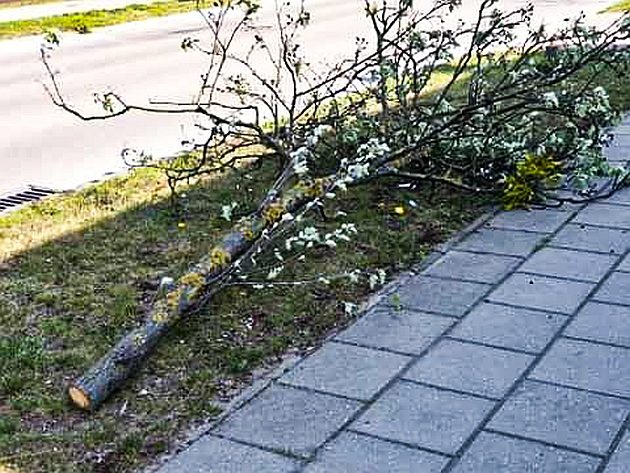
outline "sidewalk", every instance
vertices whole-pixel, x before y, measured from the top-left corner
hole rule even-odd
[[[149,4],[160,0],[68,0],[64,1],[7,8],[0,8],[0,22],[5,22],[38,18],[52,16],[96,10],[112,10],[134,4]]]
[[[627,473],[630,458],[630,187],[605,202],[553,210],[500,213],[445,249],[439,259],[418,274],[407,277],[362,318],[299,363],[160,469],[160,473],[190,472],[219,473],[421,473],[428,472],[481,473]],[[630,118],[619,129],[611,159],[630,158]]]

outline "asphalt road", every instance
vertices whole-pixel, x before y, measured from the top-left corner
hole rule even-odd
[[[0,194],[31,184],[62,189],[70,188],[124,168],[119,152],[125,147],[139,148],[157,157],[168,156],[181,148],[181,141],[190,137],[193,129],[191,120],[184,121],[181,116],[163,116],[135,113],[109,121],[84,122],[53,106],[40,84],[45,76],[39,57],[40,38],[30,37],[0,42]],[[61,72],[63,88],[70,102],[87,110],[93,109],[92,91],[115,90],[131,101],[145,103],[149,98],[187,100],[197,91],[198,77],[204,72],[205,60],[203,56],[180,50],[182,36],[198,34],[203,35],[204,27],[199,14],[193,13],[100,29],[88,35],[65,34],[62,46],[54,56],[55,67]],[[311,5],[312,21],[304,36],[305,47],[318,60],[331,60],[351,50],[354,38],[369,29],[359,0],[307,0]],[[559,1],[538,1],[538,17],[555,25],[568,15],[576,15],[583,9],[592,16],[610,2],[606,1]],[[472,16],[477,0],[464,1],[463,17]],[[271,12],[264,12],[258,23],[263,26],[272,25]],[[504,4],[515,6],[526,2],[505,0]]]

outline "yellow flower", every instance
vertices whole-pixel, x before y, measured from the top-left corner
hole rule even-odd
[[[184,222],[179,222],[177,226],[178,226],[179,229],[185,229],[186,227],[186,223]]]
[[[394,208],[394,212],[399,215],[402,216],[405,214],[405,208],[402,206],[397,206]]]

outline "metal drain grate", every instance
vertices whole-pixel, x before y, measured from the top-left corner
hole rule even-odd
[[[19,207],[30,203],[38,201],[44,198],[57,193],[57,191],[51,189],[35,186],[30,186],[23,190],[4,195],[0,195],[0,214],[1,214],[10,210],[14,210]]]

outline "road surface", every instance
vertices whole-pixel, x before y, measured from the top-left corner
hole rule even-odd
[[[0,42],[0,194],[29,184],[60,189],[67,189],[123,169],[120,151],[125,147],[139,148],[157,157],[168,156],[180,149],[182,140],[191,136],[191,121],[186,122],[179,116],[161,116],[146,114],[132,114],[109,121],[84,122],[56,108],[45,94],[41,82],[45,75],[38,54],[40,38],[30,37]],[[68,34],[64,36],[61,49],[54,55],[54,65],[62,74],[62,84],[71,103],[91,107],[91,95],[93,91],[116,90],[132,101],[145,101],[149,98],[188,99],[196,92],[199,77],[204,71],[205,60],[201,55],[183,52],[180,47],[181,40],[185,35],[203,34],[204,26],[198,13],[190,13],[101,29],[87,35]],[[359,0],[307,0],[311,5],[312,22],[304,37],[305,46],[316,57],[330,60],[352,47],[354,37],[369,29]],[[609,1],[560,1],[539,1],[539,18],[559,22],[568,15],[577,15],[582,8],[591,16],[607,5]],[[264,26],[273,23],[268,13],[264,13],[258,23]],[[468,2],[464,15],[472,15],[475,1]],[[505,0],[504,4],[513,7],[526,2]]]

